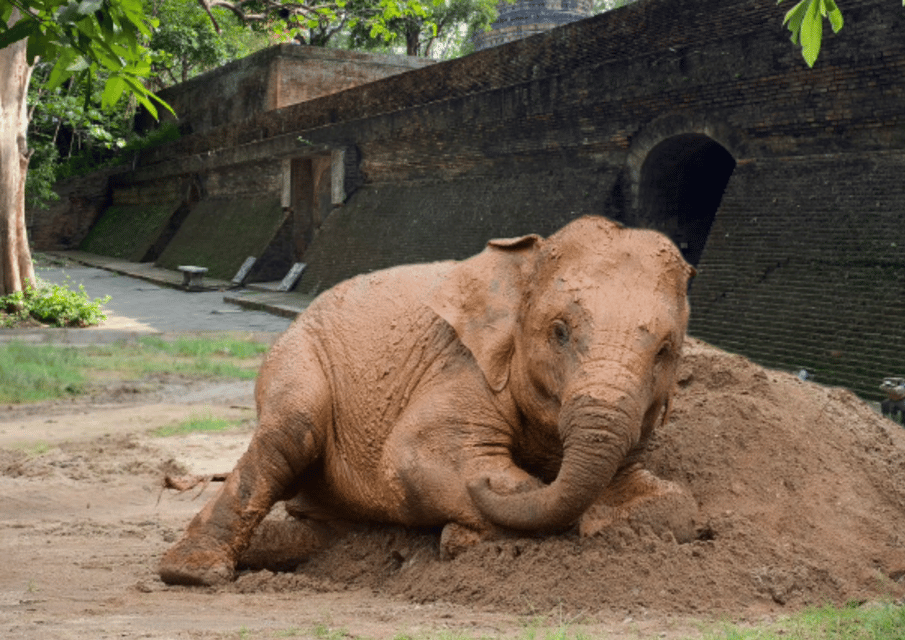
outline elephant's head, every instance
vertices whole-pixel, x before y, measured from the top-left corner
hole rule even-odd
[[[511,495],[496,494],[485,480],[468,486],[474,502],[491,522],[514,529],[539,530],[568,526],[586,510],[613,477],[623,460],[666,416],[688,318],[687,284],[694,272],[667,237],[653,231],[628,229],[604,218],[584,217],[571,223],[546,240],[536,236],[491,241],[484,252],[459,264],[433,294],[430,306],[452,326],[478,363],[488,384],[496,393],[509,392],[533,429],[556,429],[563,448],[560,470],[553,483],[534,491]]]

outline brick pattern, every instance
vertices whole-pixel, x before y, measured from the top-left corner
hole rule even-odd
[[[364,186],[346,206],[336,210],[328,217],[304,259],[308,266],[296,289],[306,293],[319,292],[348,277],[397,264],[464,258],[482,250],[489,239],[495,237],[513,237],[533,233],[548,235],[578,216],[599,211],[603,205],[591,188],[596,186],[595,181],[587,179],[586,190],[576,196],[572,190],[576,182],[570,179],[567,167],[539,175],[515,174],[442,181],[422,181],[415,184],[382,183]],[[551,174],[558,176],[559,180],[551,179]]]
[[[54,189],[60,199],[49,203],[46,209],[26,209],[26,227],[30,244],[40,250],[75,250],[85,238],[94,224],[99,220],[105,208],[111,204],[109,182],[112,177],[125,171],[122,167],[103,169],[89,175],[62,181],[54,185]]]
[[[290,44],[282,44],[268,48],[160,91],[159,96],[174,108],[182,131],[200,132],[236,122],[262,112],[280,108],[361,85],[381,78],[434,64],[430,59],[367,53]],[[136,125],[142,130],[156,126],[154,119],[144,110],[139,110]],[[161,109],[160,114],[164,121],[174,119],[168,111]]]
[[[691,293],[692,311],[691,333],[720,347],[744,354],[765,365],[791,371],[808,368],[820,383],[847,386],[866,397],[879,399],[877,388],[883,377],[905,373],[905,357],[899,347],[905,343],[905,239],[901,204],[905,199],[905,151],[834,156],[792,157],[745,162],[736,167],[710,235]]]

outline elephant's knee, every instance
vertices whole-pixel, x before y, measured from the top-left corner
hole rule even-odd
[[[240,465],[247,463],[246,467],[270,489],[272,502],[290,497],[289,492],[296,481],[318,456],[322,446],[317,427],[309,419],[299,418],[290,425],[288,420],[262,422],[256,432]]]

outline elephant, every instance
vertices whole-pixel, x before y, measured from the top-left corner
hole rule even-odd
[[[575,219],[546,239],[535,235],[489,241],[483,251],[465,260],[398,266],[351,278],[322,293],[274,343],[261,366],[254,390],[259,423],[246,450],[224,483],[159,562],[159,576],[169,584],[214,585],[233,580],[237,561],[258,526],[276,503],[283,500],[290,514],[316,528],[326,522],[377,522],[438,529],[441,558],[452,557],[482,540],[573,531],[591,537],[619,523],[648,524],[685,542],[692,537],[697,503],[683,486],[657,477],[642,465],[644,447],[655,428],[667,421],[689,314],[686,289],[695,272],[667,237],[655,231],[629,228],[600,216]]]

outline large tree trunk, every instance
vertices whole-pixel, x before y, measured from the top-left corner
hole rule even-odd
[[[23,290],[27,281],[35,282],[35,275],[26,234],[25,219],[25,179],[30,156],[26,141],[28,123],[27,92],[32,70],[26,59],[26,42],[22,40],[0,50],[0,296]],[[15,23],[19,17],[18,10],[14,9],[9,24]]]

